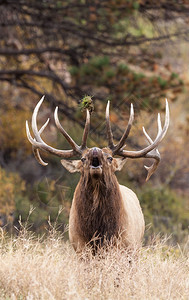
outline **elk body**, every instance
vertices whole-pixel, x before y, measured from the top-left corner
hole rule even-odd
[[[61,161],[62,165],[71,173],[78,172],[81,174],[79,182],[75,190],[70,213],[69,224],[69,238],[75,250],[79,252],[87,245],[103,246],[104,240],[109,241],[115,238],[120,238],[121,244],[129,249],[135,248],[141,245],[145,227],[143,214],[136,194],[128,188],[119,184],[115,175],[115,171],[120,171],[125,163],[127,158],[151,158],[155,160],[153,164],[149,167],[144,166],[148,170],[147,181],[156,169],[160,160],[160,155],[157,147],[165,135],[169,125],[169,112],[168,103],[166,99],[166,113],[164,125],[162,129],[159,113],[158,116],[158,132],[154,142],[149,136],[143,127],[143,131],[149,145],[143,149],[138,151],[130,151],[124,150],[125,146],[125,141],[129,134],[134,117],[134,112],[132,103],[128,125],[120,141],[115,145],[113,141],[113,136],[109,116],[109,101],[106,110],[106,125],[107,129],[108,147],[101,149],[96,147],[88,149],[86,144],[90,123],[90,115],[87,109],[86,121],[81,146],[77,145],[60,124],[58,117],[58,106],[55,110],[54,116],[56,125],[72,147],[72,150],[58,150],[46,144],[42,139],[41,134],[47,125],[49,120],[38,131],[37,122],[37,115],[44,98],[43,96],[36,106],[32,118],[32,127],[34,138],[32,138],[27,121],[26,126],[27,136],[32,145],[34,154],[39,163],[43,165],[48,165],[42,159],[38,150],[46,151],[52,154],[63,158]],[[67,159],[75,156],[79,156],[80,160],[69,160]],[[116,155],[121,157],[113,157]]]

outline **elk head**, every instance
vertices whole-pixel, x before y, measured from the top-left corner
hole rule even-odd
[[[94,179],[100,179],[103,175],[104,170],[111,172],[114,172],[121,169],[124,164],[126,160],[123,158],[113,158],[111,149],[105,148],[101,149],[96,147],[94,147],[90,149],[86,149],[86,151],[84,151],[82,155],[81,160],[61,160],[62,165],[69,171],[72,173],[75,172],[79,172],[83,174],[83,173],[88,172],[90,177]]]
[[[48,145],[42,140],[41,134],[46,127],[49,121],[49,118],[39,131],[37,125],[37,115],[40,107],[44,99],[44,95],[36,106],[32,116],[32,127],[34,138],[32,138],[27,121],[26,122],[26,130],[28,139],[32,145],[33,150],[35,157],[39,163],[45,166],[48,164],[43,161],[40,155],[39,150],[45,151],[62,158],[61,162],[64,167],[72,173],[76,172],[87,173],[93,179],[100,179],[104,173],[103,171],[114,173],[116,171],[121,170],[127,158],[151,158],[156,161],[149,167],[145,166],[148,172],[146,180],[148,180],[155,171],[160,161],[160,154],[157,148],[164,137],[167,131],[169,124],[169,109],[167,99],[166,102],[166,112],[164,126],[161,125],[160,114],[158,114],[158,132],[154,141],[152,140],[143,127],[143,132],[149,145],[138,151],[132,151],[124,150],[125,146],[125,142],[129,134],[134,118],[134,111],[132,103],[131,105],[129,122],[120,140],[116,145],[114,144],[109,115],[109,108],[110,102],[108,101],[106,112],[106,123],[108,143],[108,147],[106,148],[100,149],[96,147],[89,149],[86,144],[90,125],[90,114],[87,109],[86,120],[81,145],[77,145],[60,124],[58,117],[58,107],[56,107],[54,115],[56,125],[60,131],[67,140],[71,146],[73,150],[59,150]],[[66,160],[69,158],[79,156],[80,160]],[[122,158],[115,158],[114,155],[120,156]]]

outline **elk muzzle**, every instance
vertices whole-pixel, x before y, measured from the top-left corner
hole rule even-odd
[[[102,161],[103,157],[102,150],[96,147],[90,149],[89,157],[90,161],[90,175],[93,177],[97,177],[101,176],[102,172]]]

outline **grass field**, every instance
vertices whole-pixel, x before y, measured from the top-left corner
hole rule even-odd
[[[53,229],[46,238],[40,239],[33,236],[24,230],[15,238],[6,238],[2,232],[0,247],[0,299],[64,299],[146,299],[189,299],[189,257],[187,252],[188,246],[182,249],[168,247],[164,241],[153,243],[149,246],[141,248],[138,253],[129,258],[125,251],[116,248],[103,249],[94,257],[89,249],[85,251],[82,255],[76,255],[69,243],[64,241],[62,237]]]

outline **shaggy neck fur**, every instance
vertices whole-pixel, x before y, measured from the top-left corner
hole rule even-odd
[[[75,197],[77,207],[78,219],[78,228],[86,243],[90,242],[90,241],[96,237],[95,245],[102,245],[104,240],[110,241],[114,237],[118,237],[119,232],[120,228],[120,222],[121,196],[116,176],[111,174],[104,175],[97,179],[93,179],[88,173],[86,176],[82,175],[76,191]],[[91,244],[95,244],[92,241]]]

